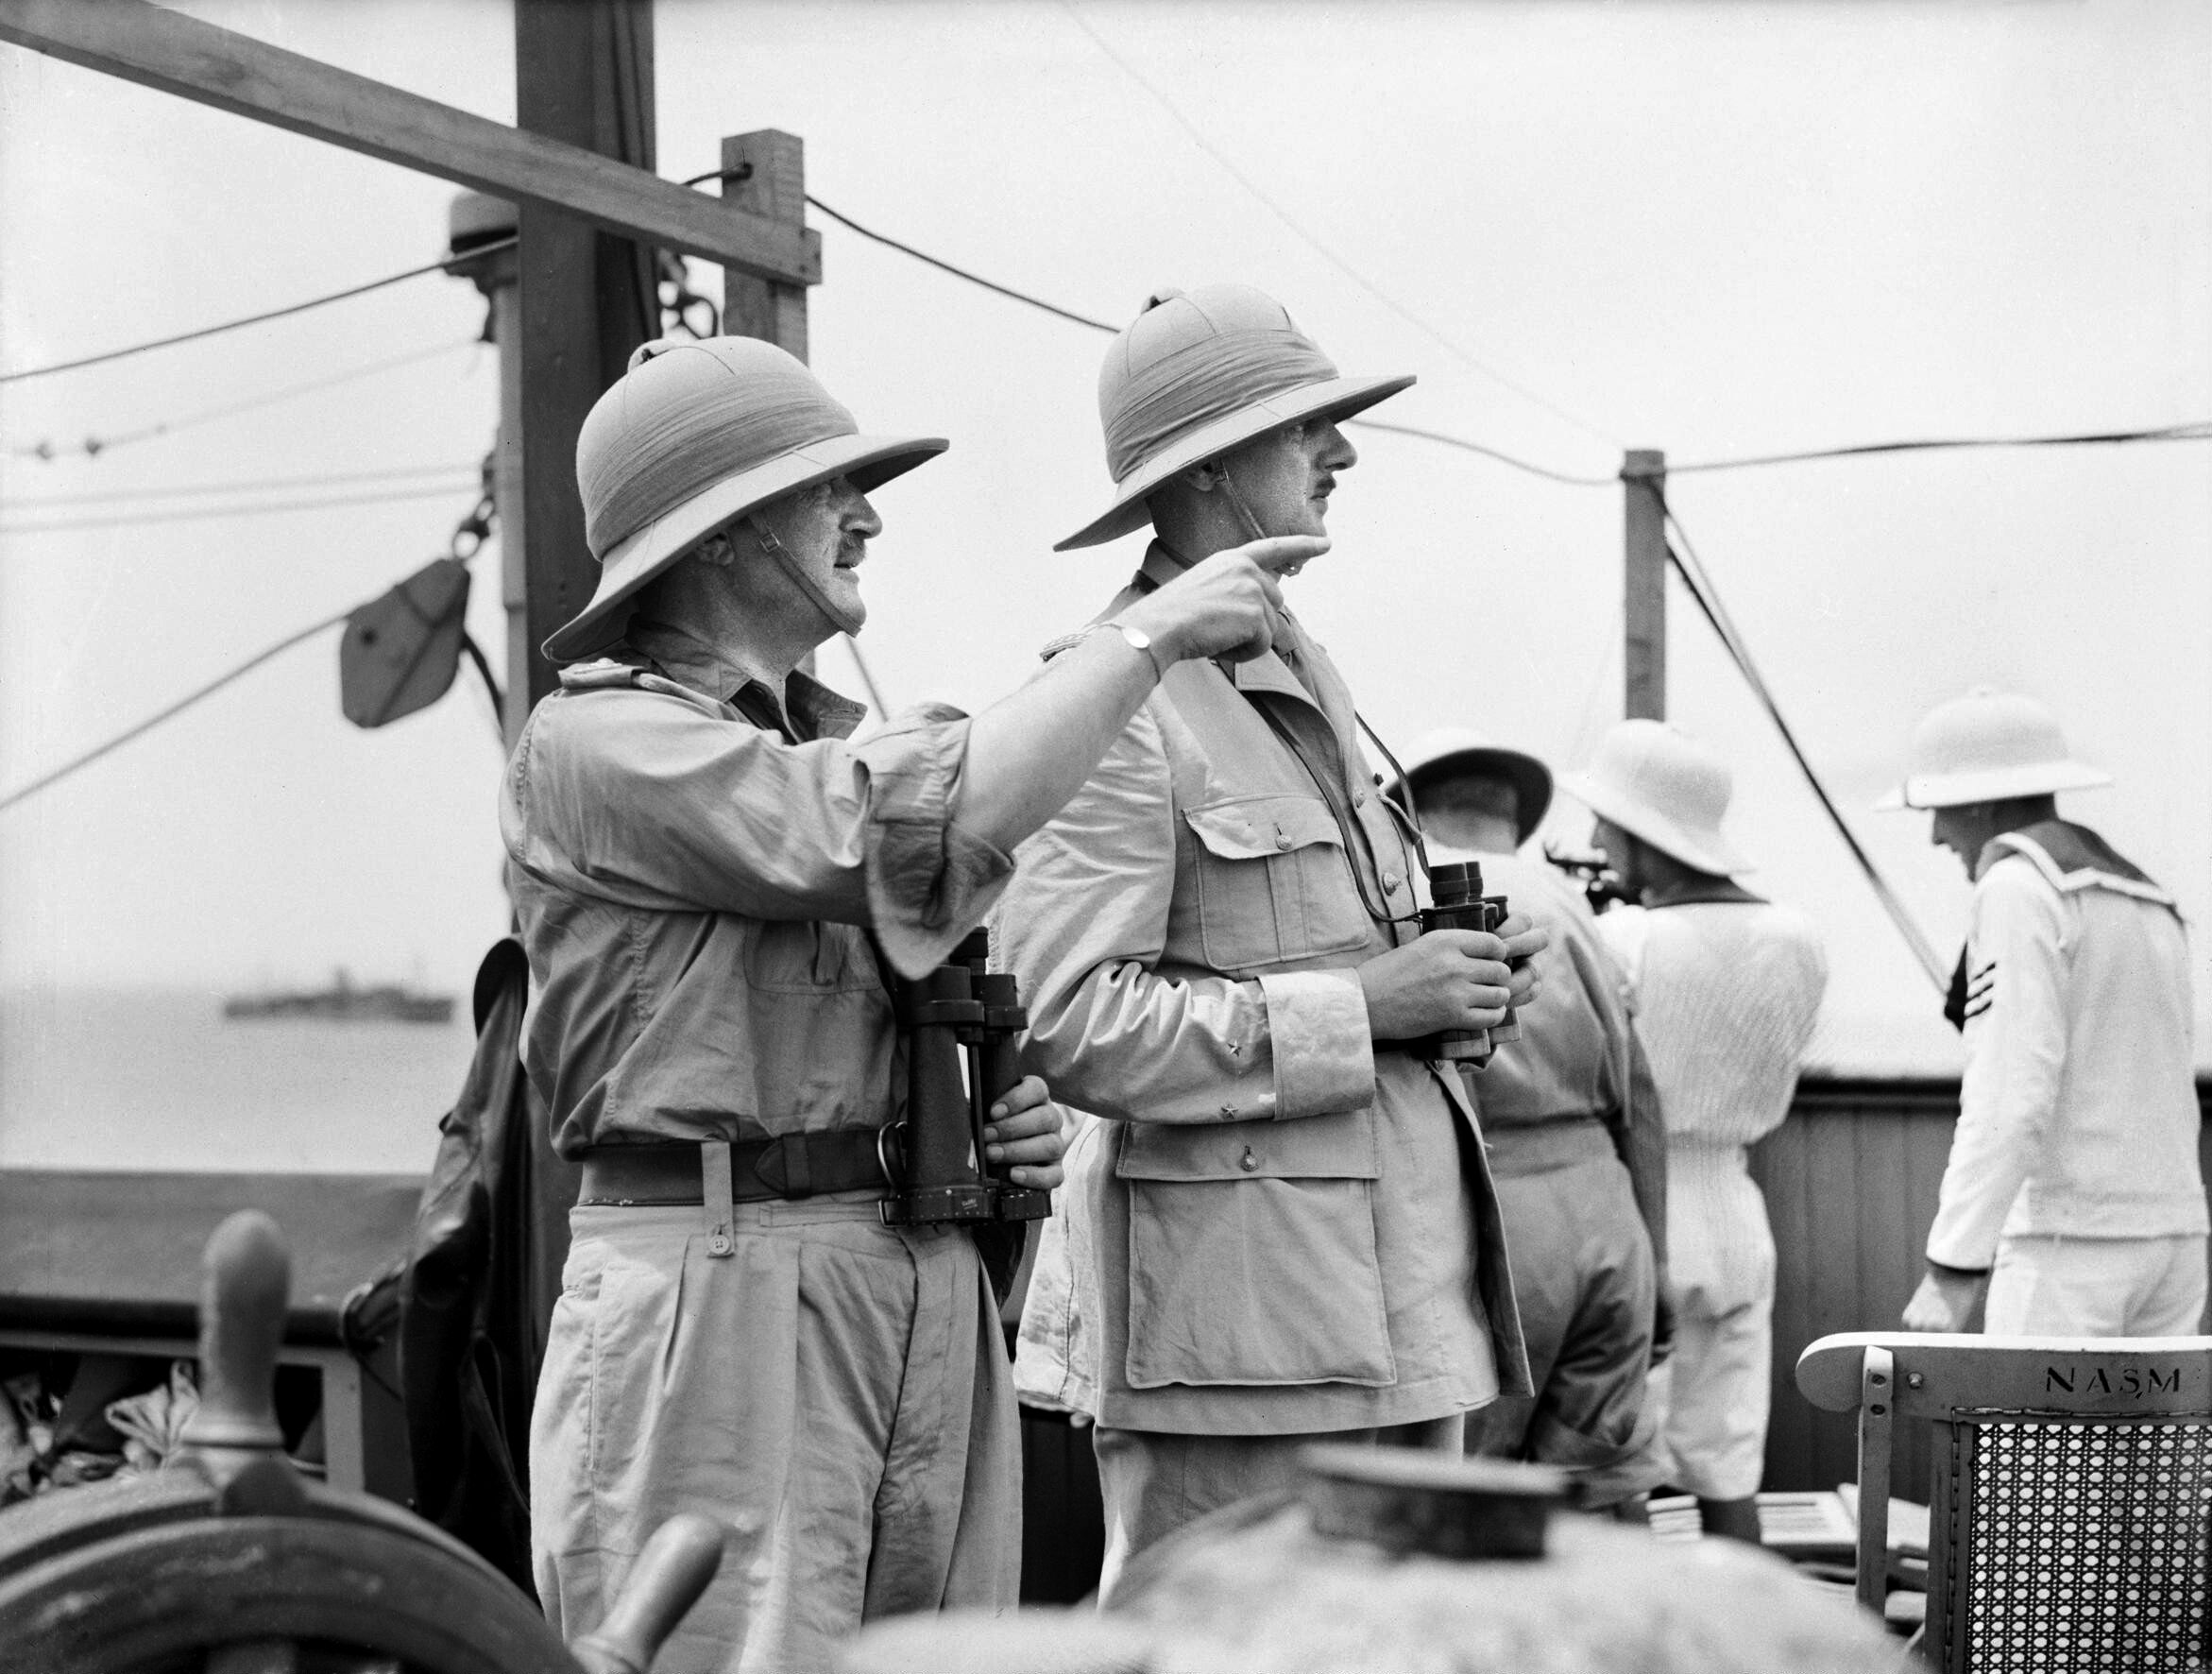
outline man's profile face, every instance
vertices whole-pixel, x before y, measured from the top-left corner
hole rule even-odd
[[[1930,840],[1931,845],[1951,849],[1961,862],[1971,881],[1981,852],[1993,833],[1989,807],[1984,804],[1971,804],[1932,810]]]
[[[1314,418],[1268,432],[1224,456],[1221,463],[1265,535],[1325,537],[1328,504],[1337,474],[1355,464],[1358,454],[1336,424],[1325,418]]]
[[[866,555],[866,541],[881,532],[882,523],[868,500],[842,476],[776,500],[754,514],[782,543],[801,571],[857,625],[866,617],[857,570]],[[772,600],[781,597],[813,616],[820,611],[773,561],[756,570],[756,586]]]
[[[1641,892],[1646,881],[1642,874],[1641,846],[1633,836],[1622,828],[1599,815],[1594,821],[1591,842],[1605,856],[1608,865],[1632,896]]]

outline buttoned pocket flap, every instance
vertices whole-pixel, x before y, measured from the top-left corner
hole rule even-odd
[[[1285,1121],[1241,1121],[1201,1125],[1129,1123],[1115,1165],[1115,1174],[1122,1179],[1176,1182],[1333,1178],[1371,1180],[1379,1177],[1379,1149],[1371,1108]]]
[[[1281,794],[1241,798],[1184,811],[1184,818],[1206,851],[1224,860],[1261,860],[1319,843],[1341,847],[1344,841],[1326,804],[1315,796]]]

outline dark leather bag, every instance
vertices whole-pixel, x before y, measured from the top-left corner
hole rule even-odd
[[[459,1099],[440,1123],[441,1142],[420,1204],[400,1286],[399,1362],[417,1512],[476,1551],[531,1591],[527,1449],[532,1401],[568,1247],[567,1211],[577,1194],[577,1169],[552,1153],[548,1126],[520,1065],[519,1044],[530,977],[519,940],[509,937],[493,946],[483,962],[473,986],[477,1047]]]

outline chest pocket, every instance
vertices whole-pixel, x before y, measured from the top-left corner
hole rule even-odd
[[[1343,838],[1327,806],[1318,795],[1270,794],[1230,799],[1186,810],[1183,817],[1196,846],[1193,860],[1201,949],[1208,964],[1227,973],[1353,950],[1367,942],[1370,926],[1358,897]]]

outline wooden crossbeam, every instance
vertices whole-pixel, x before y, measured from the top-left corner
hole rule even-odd
[[[740,209],[572,145],[522,131],[139,0],[0,0],[0,40],[509,199],[546,205],[618,234],[717,263],[756,278],[791,286],[820,282],[820,234],[788,222]]]

